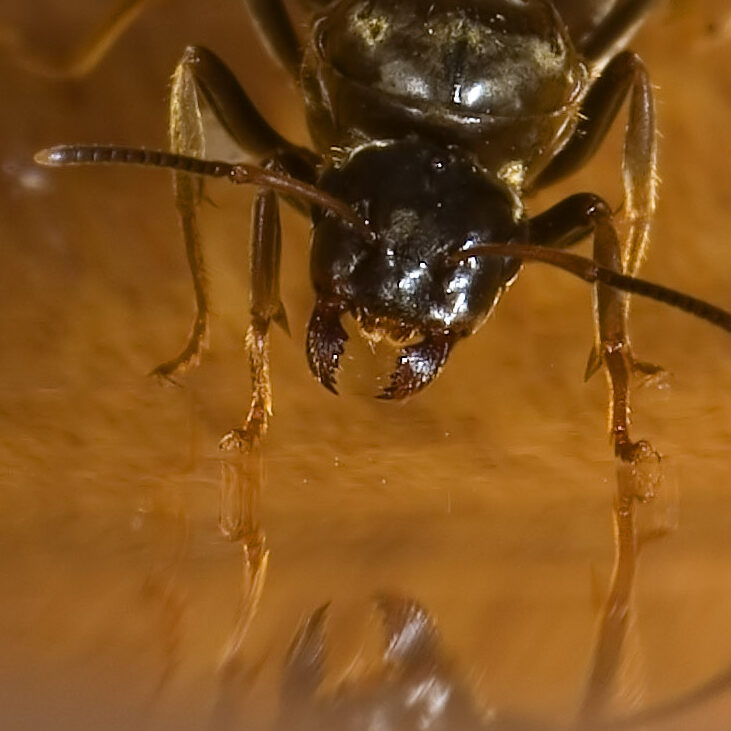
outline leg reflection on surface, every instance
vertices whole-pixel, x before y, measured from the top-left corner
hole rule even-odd
[[[259,608],[266,579],[269,557],[265,533],[259,521],[259,503],[263,477],[263,467],[261,450],[257,448],[249,453],[222,463],[219,510],[219,529],[223,536],[231,542],[240,544],[242,551],[242,578],[239,603],[236,609],[234,626],[223,650],[220,667],[220,692],[215,712],[217,723],[222,725],[232,722],[237,716],[237,697],[241,694],[242,684],[246,684],[245,659],[245,640]]]
[[[690,692],[651,707],[628,713],[620,709],[637,706],[645,686],[633,665],[642,660],[634,604],[640,550],[648,541],[665,536],[675,528],[677,517],[677,495],[669,488],[666,496],[661,478],[654,474],[651,486],[641,467],[624,463],[617,467],[614,512],[614,567],[606,600],[603,604],[596,642],[589,666],[587,685],[574,721],[563,723],[517,715],[489,706],[472,691],[469,680],[447,656],[434,617],[416,600],[408,596],[384,595],[376,599],[385,638],[378,664],[357,677],[352,672],[327,695],[322,692],[326,679],[328,604],[318,607],[300,625],[292,641],[282,673],[280,715],[275,727],[279,731],[290,729],[380,729],[384,731],[511,729],[524,731],[558,729],[582,730],[643,727],[677,717],[731,688],[731,667]]]
[[[660,536],[672,529],[672,525],[656,527],[644,537],[637,534],[637,503],[645,503],[640,509],[657,512],[663,508],[663,499],[654,500],[664,489],[661,476],[656,474],[651,483],[641,469],[625,463],[617,466],[617,480],[613,511],[614,533],[614,566],[608,595],[604,604],[595,648],[590,668],[588,682],[579,712],[579,725],[593,726],[608,715],[612,701],[618,695],[627,695],[630,704],[642,695],[642,680],[632,676],[638,673],[628,666],[633,661],[637,663],[642,661],[633,603],[640,548],[647,539]]]

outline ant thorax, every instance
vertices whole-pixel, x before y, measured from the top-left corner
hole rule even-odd
[[[458,144],[474,153],[485,167],[495,171],[507,166],[523,165],[525,178],[544,165],[549,141],[557,145],[572,132],[577,107],[586,89],[589,74],[553,6],[540,0],[517,3],[507,0],[486,0],[468,4],[445,0],[439,2],[374,0],[347,0],[338,4],[314,22],[310,42],[306,47],[301,78],[310,129],[317,148],[353,144],[359,135],[372,139],[396,137],[416,131],[444,143]]]

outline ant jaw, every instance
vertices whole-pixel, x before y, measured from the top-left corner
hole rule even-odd
[[[307,358],[311,371],[320,383],[331,392],[337,395],[336,382],[336,375],[348,336],[340,321],[344,309],[341,305],[318,298],[308,326],[306,341]]]
[[[448,330],[426,333],[421,341],[402,347],[396,369],[390,377],[390,384],[376,397],[383,400],[403,399],[416,393],[433,381],[441,371],[458,336]],[[343,303],[318,298],[307,329],[306,348],[309,367],[316,379],[327,389],[337,395],[337,373],[348,336],[339,319],[345,311]]]
[[[376,397],[383,400],[402,399],[417,393],[433,381],[441,371],[457,338],[453,333],[448,332],[428,333],[420,342],[404,347],[401,351],[396,369],[390,377],[390,384]]]

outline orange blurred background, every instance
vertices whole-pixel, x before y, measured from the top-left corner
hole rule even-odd
[[[559,272],[529,265],[484,330],[458,348],[438,382],[406,405],[370,399],[382,363],[351,339],[341,397],[336,399],[313,381],[304,359],[303,334],[313,301],[308,276],[306,220],[285,212],[283,292],[293,338],[276,331],[272,338],[275,416],[263,453],[263,482],[254,520],[271,553],[260,603],[236,654],[235,673],[221,673],[221,662],[246,605],[247,570],[240,532],[220,530],[221,493],[225,468],[216,443],[247,407],[248,380],[242,344],[247,309],[246,256],[251,192],[211,182],[200,220],[208,248],[214,308],[210,351],[178,388],[161,388],[144,374],[179,351],[189,328],[192,295],[167,172],[132,169],[45,170],[33,166],[32,153],[51,144],[76,141],[165,146],[167,81],[187,43],[207,44],[229,64],[256,103],[282,134],[306,144],[301,102],[283,73],[270,62],[236,0],[156,2],[85,79],[68,82],[48,80],[20,69],[10,53],[0,54],[0,293],[0,576],[0,723],[4,729],[261,727],[275,717],[281,672],[292,636],[306,614],[329,601],[328,688],[346,672],[374,632],[373,596],[385,590],[419,600],[436,620],[454,670],[481,705],[563,722],[573,718],[584,688],[613,561],[612,516],[615,470],[607,438],[604,378],[581,382],[592,334],[591,289]],[[631,630],[612,708],[618,714],[662,703],[699,685],[731,663],[731,479],[731,338],[701,322],[650,301],[633,306],[632,338],[639,356],[660,363],[672,373],[670,388],[635,391],[635,430],[665,454],[662,491],[650,513],[678,512],[678,527],[644,547],[637,577]],[[721,35],[725,2],[676,3],[656,14],[635,42],[658,88],[661,195],[653,242],[643,276],[728,307],[731,216],[731,43]],[[112,1],[3,0],[0,29],[57,59],[101,22]],[[596,160],[572,180],[529,204],[534,212],[571,191],[594,190],[619,204],[621,123]],[[650,728],[729,728],[731,691]],[[227,152],[215,134],[211,154]]]

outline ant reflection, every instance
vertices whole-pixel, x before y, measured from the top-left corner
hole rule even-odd
[[[220,668],[221,678],[220,693],[215,712],[217,726],[235,726],[238,713],[237,703],[245,677],[245,640],[259,608],[267,574],[269,553],[266,543],[266,536],[259,520],[259,504],[263,475],[263,463],[260,449],[255,449],[241,460],[221,462],[222,471],[219,506],[219,529],[227,540],[240,544],[242,551],[242,575],[241,592],[234,625],[223,650]]]
[[[387,595],[379,598],[376,603],[382,617],[385,642],[380,671],[343,687],[333,695],[320,698],[318,692],[324,677],[326,606],[319,607],[303,623],[294,637],[283,673],[280,718],[276,726],[277,731],[296,728],[308,731],[318,729],[433,729],[480,729],[493,727],[494,719],[485,719],[473,700],[467,686],[455,672],[442,647],[435,621],[423,607],[411,599]],[[501,718],[501,728],[527,728],[510,722],[507,726]]]
[[[631,729],[683,713],[731,687],[731,666],[689,693],[649,708],[621,715],[617,707],[631,705],[643,688],[631,666],[639,642],[634,625],[634,598],[638,561],[644,544],[667,534],[674,526],[675,502],[658,476],[650,477],[635,466],[625,464],[618,467],[613,511],[614,529],[614,566],[606,599],[603,605],[586,681],[575,718],[566,724],[503,712],[476,696],[469,683],[445,651],[435,618],[415,598],[384,593],[375,600],[384,639],[376,665],[357,675],[353,672],[332,691],[326,675],[328,603],[316,608],[296,629],[281,673],[279,715],[272,727],[274,731],[328,731],[480,731],[493,728],[507,731]],[[245,640],[259,610],[269,559],[265,533],[258,518],[259,495],[262,485],[262,455],[258,452],[224,464],[221,485],[220,529],[228,539],[241,544],[243,563],[242,592],[233,629],[223,651],[219,700],[216,709],[215,727],[241,728],[240,697],[251,681]]]
[[[262,473],[261,454],[256,454],[240,463],[223,462],[219,514],[219,527],[224,536],[231,541],[240,543],[243,553],[242,600],[237,612],[237,622],[224,653],[223,666],[227,668],[234,665],[249,627],[258,609],[266,577],[269,557],[265,535],[258,521],[258,506]]]

